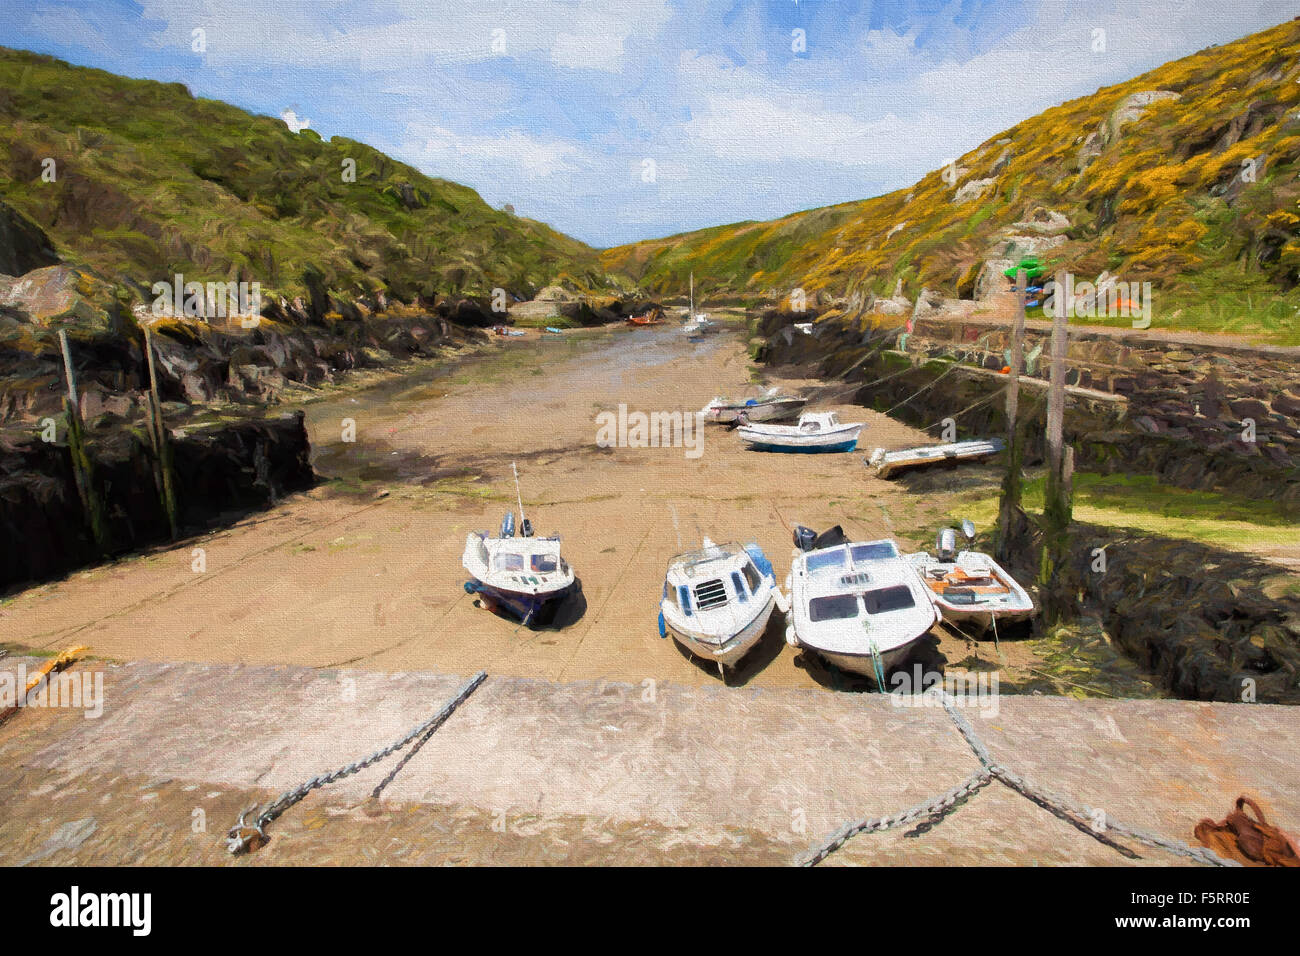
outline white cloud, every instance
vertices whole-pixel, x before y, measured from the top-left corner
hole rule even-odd
[[[497,133],[471,133],[457,132],[435,125],[411,127],[399,152],[429,174],[457,180],[473,185],[485,181],[539,180],[579,171],[584,152],[576,145],[558,140],[541,140],[518,130],[509,130]]]

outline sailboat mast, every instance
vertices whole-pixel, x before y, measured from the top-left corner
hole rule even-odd
[[[521,529],[526,519],[523,506],[517,470],[516,463],[512,462],[512,471],[514,475],[516,486],[520,517]]]
[[[693,284],[693,270],[690,274],[690,304],[689,317],[693,319],[694,315]]]

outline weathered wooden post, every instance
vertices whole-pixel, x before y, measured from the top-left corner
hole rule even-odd
[[[1012,353],[1008,376],[1006,401],[1007,439],[1007,469],[1003,482],[996,538],[996,554],[999,561],[1005,563],[1013,562],[1014,554],[1024,543],[1027,520],[1021,506],[1023,447],[1018,422],[1019,378],[1023,363],[1025,319],[1025,290],[1027,279],[1025,269],[1018,269],[1016,277],[1016,305],[1012,334]]]
[[[86,448],[84,430],[80,413],[75,374],[66,330],[60,329],[58,333],[67,385],[67,394],[63,401],[67,425],[68,445],[74,479],[88,525],[97,548],[102,555],[107,555],[112,548],[106,517],[94,485],[93,466]]]
[[[1064,448],[1063,433],[1069,304],[1064,299],[1064,276],[1056,276],[1056,290],[1051,339],[1051,366],[1046,428],[1047,469],[1043,517],[1044,537],[1039,576],[1045,621],[1050,624],[1059,622],[1071,613],[1074,604],[1070,586],[1065,574],[1068,548],[1068,532],[1072,517],[1071,495],[1073,466],[1073,450]]]
[[[148,430],[154,454],[154,472],[158,493],[168,523],[171,540],[176,540],[178,536],[177,508],[173,480],[173,463],[171,449],[163,419],[154,353],[152,344],[151,331],[148,326],[142,325],[150,384]]]

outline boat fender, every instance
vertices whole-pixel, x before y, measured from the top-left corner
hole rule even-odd
[[[500,531],[500,538],[512,538],[515,533],[515,521],[513,512],[507,512],[502,520]]]
[[[533,537],[533,527],[530,519],[523,518],[520,523],[520,536],[526,538]]]
[[[660,638],[666,638],[667,636],[666,624],[662,610],[658,613],[658,630]]]
[[[464,589],[467,594],[476,594],[479,590],[479,586],[476,582],[470,581],[466,581],[464,584]]]
[[[797,648],[800,646],[792,624],[787,625],[785,633],[785,640],[787,644],[793,648]]]

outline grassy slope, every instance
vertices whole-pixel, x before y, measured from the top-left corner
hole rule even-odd
[[[337,137],[325,143],[313,130],[294,135],[279,119],[249,114],[223,102],[193,98],[182,85],[130,79],[22,51],[0,48],[0,196],[43,226],[64,257],[146,285],[180,272],[199,280],[239,278],[294,295],[303,290],[302,275],[310,267],[324,273],[328,288],[348,294],[380,290],[408,302],[417,294],[483,294],[498,286],[525,295],[560,277],[589,288],[604,282],[595,250],[542,224],[492,209],[470,188],[423,174],[363,144]],[[57,182],[41,182],[42,160],[49,156],[57,162]],[[356,182],[344,183],[341,166],[347,157],[356,161]]]
[[[854,288],[888,294],[899,277],[910,295],[924,286],[969,296],[982,259],[998,253],[998,234],[1042,208],[1061,212],[1072,222],[1068,243],[1043,255],[1044,262],[1091,277],[1106,269],[1126,280],[1152,281],[1157,315],[1166,325],[1294,338],[1300,299],[1295,290],[1300,260],[1299,168],[1300,148],[1300,23],[1291,22],[1162,66],[1140,77],[1045,111],[992,138],[960,159],[955,185],[933,171],[912,187],[864,201],[802,212],[768,223],[741,223],[606,250],[601,257],[608,270],[628,273],[653,292],[683,290],[690,269],[707,289],[780,297],[796,286],[842,296]],[[1182,99],[1155,103],[1087,164],[1079,162],[1085,141],[1128,95],[1145,90],[1174,90]],[[1254,184],[1239,183],[1227,197],[1214,194],[1240,174],[1243,159],[1262,155],[1268,158]],[[994,187],[979,200],[953,203],[954,187],[993,177]],[[992,172],[1006,150],[1005,167]]]

